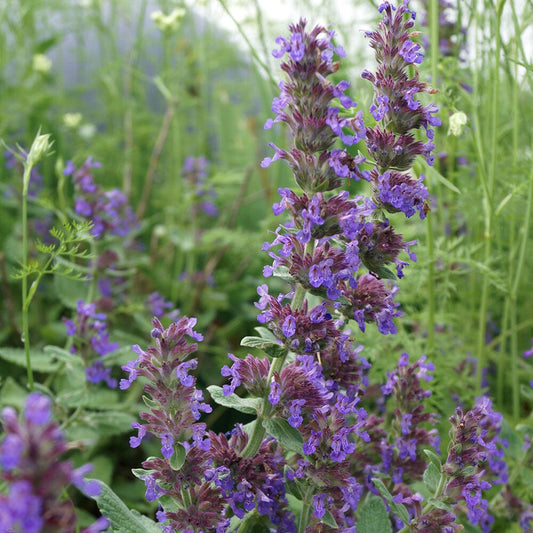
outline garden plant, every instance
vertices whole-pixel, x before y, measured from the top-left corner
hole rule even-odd
[[[4,147],[0,247],[0,533],[295,532],[533,532],[533,370],[529,358],[533,355],[531,206],[533,201],[531,37],[533,6],[530,0],[354,2],[344,18],[327,10],[330,3],[297,2],[301,12],[278,37],[271,35],[266,2],[254,1],[249,19],[238,1],[162,2],[8,0],[0,9],[1,136]],[[215,13],[226,18],[232,30],[217,28]],[[72,77],[72,65],[86,65]]]

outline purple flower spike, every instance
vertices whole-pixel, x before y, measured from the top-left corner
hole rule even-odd
[[[52,417],[52,405],[49,398],[39,393],[32,393],[27,397],[23,415],[18,418],[13,408],[5,408],[2,412],[2,423],[5,434],[0,444],[0,482],[7,488],[0,496],[0,531],[13,532],[38,533],[42,531],[66,531],[65,524],[69,527],[68,531],[75,531],[77,520],[74,506],[70,500],[64,498],[65,489],[70,485],[74,485],[87,496],[97,496],[100,492],[100,486],[97,481],[86,480],[85,475],[93,468],[87,464],[74,470],[71,461],[65,459],[68,449],[64,434]],[[98,533],[107,527],[107,520],[100,520],[87,528],[81,530],[81,533]]]

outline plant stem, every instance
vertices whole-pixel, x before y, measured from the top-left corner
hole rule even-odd
[[[28,238],[27,215],[27,199],[30,175],[32,167],[30,164],[25,164],[24,168],[22,202],[22,244],[23,248],[22,261],[23,276],[22,277],[22,339],[24,346],[29,390],[33,391],[34,385],[33,374],[31,366],[29,330],[29,312],[27,267],[28,265]]]
[[[484,233],[485,243],[484,263],[487,267],[492,255],[493,225],[494,212],[493,207],[493,201],[496,164],[497,128],[499,85],[499,77],[501,42],[500,28],[501,20],[501,12],[504,2],[499,1],[496,7],[496,17],[494,30],[496,37],[496,44],[494,56],[494,77],[492,85],[492,106],[490,115],[492,119],[490,145],[492,146],[490,163],[489,167],[484,199],[485,209],[485,229]],[[482,388],[482,377],[483,369],[486,365],[486,356],[485,337],[489,292],[489,274],[484,272],[479,317],[477,353],[478,357],[477,366],[476,393],[480,396]]]
[[[304,499],[302,503],[302,511],[299,518],[298,525],[297,533],[305,533],[311,514],[312,507],[311,498],[313,495],[313,487],[309,486],[305,494]]]

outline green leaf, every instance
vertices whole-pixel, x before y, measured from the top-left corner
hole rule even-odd
[[[291,426],[288,421],[282,418],[276,417],[275,418],[263,420],[262,424],[268,434],[274,437],[284,449],[298,453],[303,454],[302,444],[303,446],[303,438],[299,431]]]
[[[82,280],[76,280],[70,279],[59,274],[55,274],[53,279],[54,293],[58,297],[62,304],[71,309],[75,310],[77,307],[77,302],[85,298],[87,294],[87,283]]]
[[[161,530],[157,524],[148,518],[135,511],[130,510],[118,496],[112,491],[110,487],[101,481],[96,480],[101,487],[101,491],[99,496],[94,497],[100,511],[109,520],[111,528],[114,533],[161,533]]]
[[[397,278],[396,274],[393,271],[388,268],[384,266],[380,266],[379,268],[375,269],[373,269],[373,272],[379,276],[380,278],[387,279],[396,280]]]
[[[182,444],[178,443],[174,445],[174,452],[169,461],[170,467],[175,471],[180,470],[184,463],[186,458],[187,453],[185,448]]]
[[[453,510],[451,506],[441,501],[434,498],[428,498],[428,503],[437,508],[448,511],[449,512],[453,512]]]
[[[242,339],[240,344],[243,346],[251,347],[259,349],[263,351],[272,357],[277,358],[285,356],[288,352],[287,348],[279,344],[279,341],[275,340],[270,340],[255,336],[247,336]]]
[[[87,412],[82,416],[79,417],[80,425],[84,425],[89,428],[97,431],[101,437],[117,435],[131,431],[131,423],[135,421],[135,418],[131,415],[126,413],[115,411],[108,411],[106,412]]]
[[[330,511],[326,510],[326,514],[322,517],[320,521],[329,526],[330,528],[334,529],[338,529],[338,525],[335,519]]]
[[[28,394],[27,390],[19,385],[10,375],[4,382],[0,392],[0,404],[6,406],[8,405],[17,409],[18,410],[22,410],[25,404],[26,398]]]
[[[273,269],[273,276],[278,277],[286,281],[293,281],[293,278],[289,271],[288,267],[284,266],[279,266]]]
[[[433,462],[430,462],[424,472],[423,476],[423,480],[426,485],[431,492],[435,493],[440,481],[441,474],[439,469],[438,469]]]
[[[277,339],[273,333],[272,332],[272,331],[267,328],[260,326],[253,328],[256,330],[260,337],[267,340],[276,341]]]
[[[41,351],[31,350],[30,353],[30,359],[32,370],[34,371],[46,373],[51,373],[55,371],[59,368],[59,362],[55,361],[47,354]],[[26,368],[26,358],[24,349],[20,348],[14,348],[6,347],[4,348],[0,348],[0,358],[19,366]]]
[[[149,470],[141,468],[136,468],[131,470],[135,477],[139,479],[144,480],[145,477],[155,472],[155,470],[151,469]]]
[[[423,452],[434,465],[440,470],[441,468],[441,461],[439,457],[436,453],[429,449],[424,449]]]
[[[256,414],[261,407],[262,401],[260,398],[242,398],[234,394],[228,396],[224,396],[223,390],[221,387],[214,385],[206,387],[212,398],[217,404],[225,406],[247,414]]]
[[[390,507],[392,512],[395,514],[406,524],[410,523],[410,518],[407,509],[403,504],[399,504],[394,502],[391,494],[383,482],[378,478],[373,478],[372,481],[375,486],[381,494],[386,500]]]
[[[371,496],[358,514],[359,514],[357,521],[357,533],[387,533],[392,532],[392,528],[386,507],[382,499],[376,496]]]

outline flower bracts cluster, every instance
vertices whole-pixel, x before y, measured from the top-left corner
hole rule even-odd
[[[437,531],[437,527],[447,526],[441,530],[452,533],[461,529],[455,522],[457,515],[466,513],[469,522],[480,527],[484,533],[490,532],[494,518],[489,514],[488,501],[482,492],[491,488],[493,484],[506,484],[508,480],[507,466],[503,459],[504,450],[508,443],[500,437],[502,415],[492,409],[492,401],[487,397],[477,398],[474,408],[465,412],[459,407],[451,418],[450,440],[447,458],[441,469],[441,480],[442,490],[437,496],[440,504],[424,514],[418,515],[412,523],[415,532]]]
[[[102,190],[101,186],[95,183],[91,169],[101,167],[100,163],[93,161],[90,156],[79,169],[69,160],[64,170],[64,176],[72,176],[76,193],[75,204],[75,210],[77,214],[93,222],[91,230],[92,235],[98,239],[108,234],[123,237],[128,236],[138,223],[134,213],[124,193],[118,189],[107,191]]]
[[[52,418],[51,402],[47,397],[39,393],[31,393],[27,398],[23,414],[19,418],[13,408],[7,407],[2,410],[2,424],[5,435],[0,444],[0,479],[7,487],[7,492],[0,495],[0,531],[14,533],[73,533],[79,530],[76,525],[77,521],[73,504],[70,500],[63,498],[65,488],[72,484],[88,496],[95,496],[99,494],[100,488],[96,482],[84,480],[85,475],[92,469],[90,464],[75,469],[70,461],[62,459],[68,450],[64,434]],[[82,529],[80,533],[97,533],[107,529],[108,521],[104,518],[99,518],[92,526]]]
[[[441,125],[441,120],[434,115],[438,110],[435,104],[424,105],[416,99],[416,94],[435,92],[425,83],[420,81],[416,69],[423,59],[420,45],[413,40],[417,35],[413,30],[415,13],[408,8],[406,0],[396,8],[390,2],[384,2],[379,9],[383,16],[376,30],[365,32],[374,51],[378,67],[375,74],[365,70],[361,76],[374,84],[374,102],[369,109],[377,123],[373,128],[367,127],[367,147],[377,166],[372,170],[372,182],[375,190],[373,199],[378,206],[392,213],[402,211],[408,218],[418,211],[422,219],[427,209],[428,192],[422,183],[423,175],[417,180],[410,177],[407,172],[418,155],[424,155],[429,165],[433,164],[434,134],[432,127]],[[428,139],[425,143],[416,139],[415,131],[424,128]],[[409,78],[408,67],[413,67],[414,75]]]
[[[106,321],[107,317],[105,313],[97,312],[95,303],[86,303],[81,299],[77,303],[77,312],[73,320],[63,318],[67,333],[72,340],[71,353],[79,355],[83,359],[87,381],[94,384],[105,382],[109,388],[116,388],[118,382],[111,375],[111,367],[104,366],[105,356],[119,348],[118,343],[110,341]]]
[[[354,145],[365,137],[365,128],[362,119],[362,112],[358,112],[354,117],[343,117],[340,110],[333,102],[338,99],[342,108],[349,109],[357,105],[344,93],[350,83],[342,81],[335,85],[326,78],[338,70],[339,63],[333,61],[333,53],[344,56],[346,52],[340,47],[335,47],[332,41],[334,33],[318,25],[307,33],[305,20],[301,20],[298,24],[290,26],[291,35],[289,39],[279,37],[276,41],[280,47],[272,54],[277,58],[286,58],[281,65],[288,77],[287,81],[280,82],[281,95],[274,99],[272,109],[277,115],[264,126],[269,129],[275,122],[284,122],[289,126],[294,138],[294,147],[288,151],[269,143],[275,151],[274,158],[265,158],[262,163],[263,168],[279,158],[286,160],[293,171],[297,184],[305,191],[315,192],[333,190],[341,184],[339,177],[368,178],[368,173],[360,170],[359,165],[362,160],[355,159],[344,150],[332,149],[339,136],[346,145]]]
[[[152,336],[157,343],[145,351],[134,345],[138,358],[122,368],[129,373],[129,378],[121,380],[120,387],[126,390],[140,375],[147,379],[144,400],[151,410],[139,414],[146,424],[133,423],[139,434],[129,440],[131,447],[138,447],[148,434],[160,439],[162,457],[149,458],[136,473],[146,484],[146,497],[151,502],[160,499],[163,509],[157,515],[166,532],[181,531],[191,533],[206,531],[226,531],[232,514],[240,517],[255,508],[283,531],[293,531],[293,519],[287,509],[283,479],[284,460],[275,441],[266,441],[254,457],[246,458],[241,455],[249,437],[238,425],[229,437],[206,431],[206,424],[199,421],[201,412],[210,413],[212,408],[203,401],[203,393],[195,388],[196,378],[188,373],[196,368],[197,360],[189,357],[198,347],[187,338],[198,341],[203,337],[193,329],[196,320],[183,317],[165,329],[154,317]],[[168,496],[175,503],[167,508]]]

